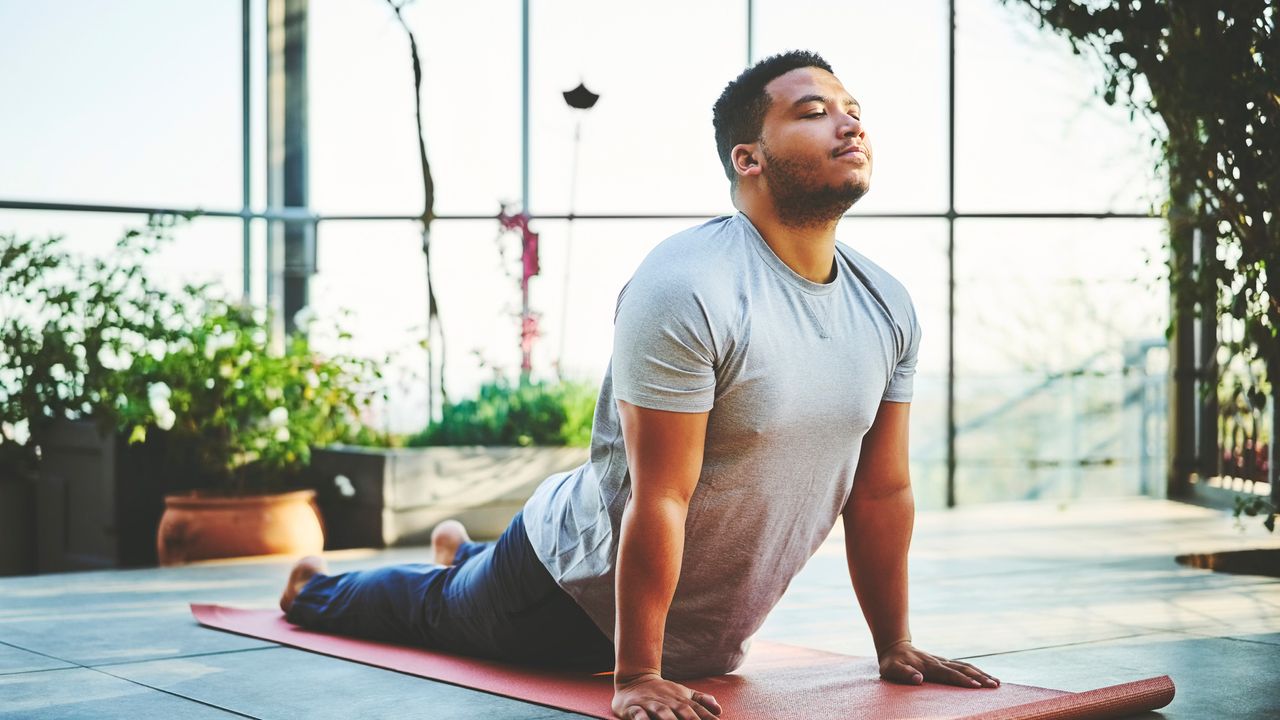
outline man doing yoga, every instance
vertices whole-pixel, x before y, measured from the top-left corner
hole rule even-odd
[[[290,621],[305,627],[521,663],[614,672],[613,712],[624,720],[713,718],[722,712],[716,699],[675,681],[734,671],[743,661],[752,636],[839,519],[843,520],[849,572],[886,680],[914,685],[927,681],[977,688],[998,686],[998,681],[969,664],[937,657],[914,647],[908,623],[908,550],[915,513],[908,469],[908,414],[921,331],[908,293],[898,281],[857,251],[835,240],[836,223],[868,189],[874,155],[856,103],[820,56],[798,50],[762,60],[727,86],[713,108],[716,144],[738,212],[671,236],[649,253],[617,299],[613,351],[595,411],[589,462],[545,480],[496,543],[472,543],[458,523],[443,523],[433,534],[435,562],[329,575],[318,557],[298,561],[280,603]]]

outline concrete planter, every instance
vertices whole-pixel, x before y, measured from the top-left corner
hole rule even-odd
[[[163,507],[161,482],[155,458],[140,446],[129,446],[114,432],[103,433],[90,421],[68,421],[56,423],[41,443],[42,456],[34,501],[35,570],[40,573],[155,564],[155,533]]]
[[[349,446],[332,446],[313,450],[310,473],[326,528],[326,549],[430,544],[430,530],[443,519],[461,519],[474,539],[495,539],[542,481],[552,474],[577,467],[588,459],[588,448],[552,447],[443,447],[383,449]]]
[[[35,572],[35,529],[33,520],[35,507],[35,484],[31,479],[14,475],[0,477],[0,576],[29,574]],[[0,468],[0,476],[7,472],[7,468]]]

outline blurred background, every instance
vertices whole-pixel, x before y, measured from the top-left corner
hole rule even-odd
[[[872,190],[841,224],[839,237],[902,279],[915,301],[924,333],[912,417],[912,468],[918,506],[1165,494],[1169,359],[1168,223],[1160,215],[1167,190],[1153,128],[1099,99],[1097,69],[1020,7],[995,0],[836,3],[800,0],[610,3],[563,0],[408,3],[399,13],[385,0],[231,0],[32,3],[0,0],[0,231],[21,236],[63,235],[76,253],[108,255],[121,234],[154,211],[202,212],[174,229],[175,241],[150,258],[147,271],[164,283],[208,281],[289,321],[301,307],[324,319],[346,311],[358,353],[384,362],[389,398],[369,410],[368,420],[389,433],[416,433],[443,411],[439,375],[451,400],[474,396],[484,382],[521,377],[525,341],[530,379],[598,384],[609,359],[616,294],[648,251],[672,233],[734,209],[714,149],[710,106],[746,63],[799,47],[821,53],[862,105],[878,158]],[[414,70],[407,29],[413,32],[421,64],[421,118],[434,192],[430,263],[440,329],[428,334],[423,181],[415,119]],[[503,207],[537,234],[537,270],[521,298],[523,237],[498,222]],[[588,110],[571,107],[563,94],[582,84],[599,98]],[[527,314],[538,335],[521,334]]]

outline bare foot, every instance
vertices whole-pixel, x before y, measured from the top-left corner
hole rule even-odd
[[[435,563],[441,565],[453,565],[458,549],[463,542],[469,542],[471,539],[461,522],[454,520],[447,520],[434,527],[431,536]]]
[[[296,596],[314,575],[327,573],[327,565],[324,559],[318,556],[305,556],[297,561],[291,571],[285,588],[280,599],[280,607],[284,612],[288,613]]]

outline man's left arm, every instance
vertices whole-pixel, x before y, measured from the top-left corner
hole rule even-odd
[[[863,442],[850,497],[842,512],[847,560],[853,587],[875,643],[882,679],[915,685],[927,681],[970,687],[996,687],[1000,682],[970,664],[934,656],[913,647],[908,620],[908,553],[914,521],[914,502],[909,473],[908,450],[910,403],[883,401]]]

